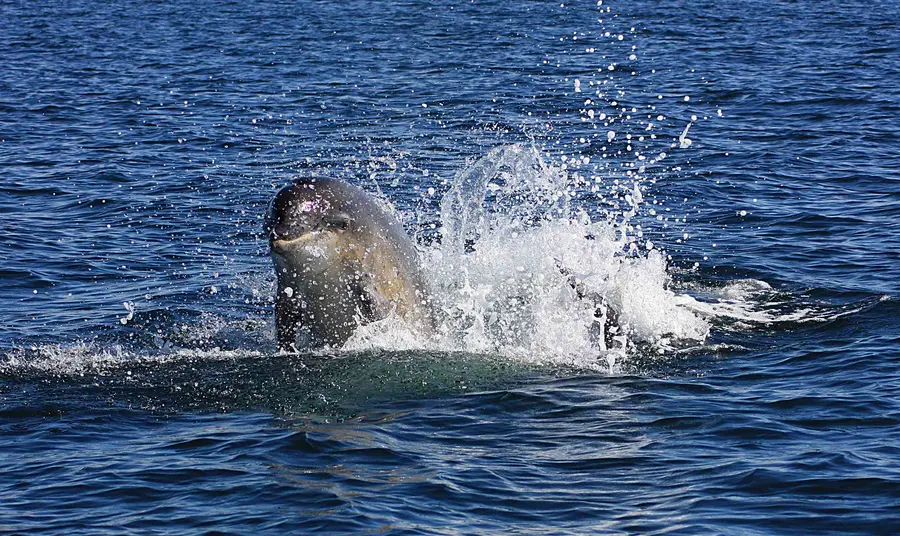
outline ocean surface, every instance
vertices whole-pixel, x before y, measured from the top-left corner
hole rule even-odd
[[[900,532],[900,6],[894,0],[503,1],[23,2],[0,0],[0,534],[896,534]],[[432,336],[417,334],[392,317],[364,327],[342,348],[276,354],[273,317],[274,274],[261,222],[270,199],[289,179],[313,174],[345,179],[389,203],[418,244],[441,328]],[[619,334],[608,344],[596,335],[594,300],[601,298],[618,317]]]

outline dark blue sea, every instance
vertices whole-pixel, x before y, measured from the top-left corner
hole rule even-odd
[[[408,1],[116,2],[0,0],[0,534],[898,534],[900,524],[900,4],[892,0],[800,0]],[[274,338],[274,272],[262,223],[274,192],[295,177],[332,176],[358,185],[389,205],[416,242],[440,319],[439,333],[425,338],[391,318],[361,327],[344,347],[278,354]],[[583,296],[601,296],[618,317],[619,336],[609,344],[591,335],[594,307]]]

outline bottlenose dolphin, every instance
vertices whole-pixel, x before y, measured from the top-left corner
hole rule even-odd
[[[395,314],[415,329],[426,331],[433,329],[433,320],[415,246],[400,224],[380,202],[359,187],[331,178],[310,177],[297,179],[281,189],[273,199],[266,214],[265,225],[277,277],[277,293],[275,301],[276,332],[279,351],[294,350],[299,327],[308,328],[316,344],[341,347],[359,326]]]

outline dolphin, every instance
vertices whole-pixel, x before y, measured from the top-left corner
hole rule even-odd
[[[276,337],[279,351],[296,351],[296,337],[301,327],[308,328],[314,344],[340,348],[360,326],[395,314],[415,329],[429,333],[435,326],[416,247],[401,225],[382,203],[361,188],[336,179],[321,177],[307,177],[293,180],[276,194],[266,213],[264,229],[267,234],[277,279],[277,294],[275,300]]]

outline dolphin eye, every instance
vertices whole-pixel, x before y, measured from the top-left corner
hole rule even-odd
[[[351,219],[349,215],[345,213],[341,212],[339,213],[331,214],[324,219],[325,224],[329,227],[335,229],[341,230],[345,230],[350,227]]]

